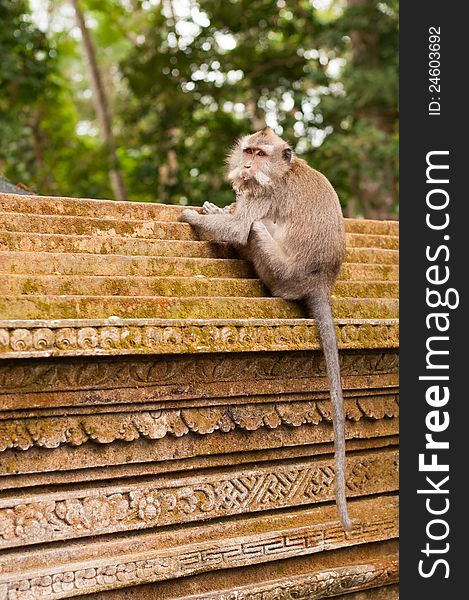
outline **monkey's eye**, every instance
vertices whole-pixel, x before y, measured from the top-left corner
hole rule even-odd
[[[244,151],[244,153],[250,154],[254,153],[253,152],[252,148],[245,148]]]
[[[260,150],[259,150],[257,154],[258,154],[258,156],[262,157],[266,156],[266,153],[264,151]]]

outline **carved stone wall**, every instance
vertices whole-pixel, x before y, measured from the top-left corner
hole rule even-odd
[[[347,450],[347,489],[354,530],[346,534],[341,528],[334,501],[333,429],[327,377],[314,321],[303,318],[299,306],[269,297],[246,263],[235,256],[231,248],[196,239],[188,226],[178,221],[180,208],[170,206],[0,194],[0,505],[0,600],[53,600],[77,596],[106,600],[162,598],[168,600],[274,600],[335,598],[397,600],[398,421],[397,223],[346,220],[348,255],[335,291],[334,304],[345,401]]]

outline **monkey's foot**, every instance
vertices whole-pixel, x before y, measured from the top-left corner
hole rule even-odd
[[[207,201],[203,203],[202,209],[202,213],[205,214],[214,214],[223,213],[224,211],[219,207]]]
[[[260,220],[257,220],[253,222],[251,227],[251,231],[259,235],[260,236],[266,236],[271,237],[269,232],[267,228],[264,223]]]
[[[181,219],[181,220],[190,224],[196,224],[198,221],[200,217],[199,213],[197,211],[190,209],[186,209],[182,212]]]

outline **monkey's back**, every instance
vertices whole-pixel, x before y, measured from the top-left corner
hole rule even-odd
[[[286,251],[301,268],[311,272],[320,272],[325,275],[332,285],[339,271],[345,255],[345,234],[343,217],[338,197],[331,183],[323,174],[309,166],[303,159],[295,158],[285,182],[283,203],[286,223],[284,241]]]

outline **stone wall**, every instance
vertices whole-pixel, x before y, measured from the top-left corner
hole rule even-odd
[[[334,470],[331,413],[326,373],[314,321],[305,318],[298,305],[269,297],[249,266],[227,246],[196,239],[189,226],[178,221],[181,208],[163,205],[0,194],[0,600],[56,599],[77,596],[100,599],[286,600],[296,598],[397,599],[398,382],[397,223],[346,219],[347,259],[334,292],[333,305],[336,319],[346,409],[347,486],[353,529],[348,535],[341,528],[334,502]]]

